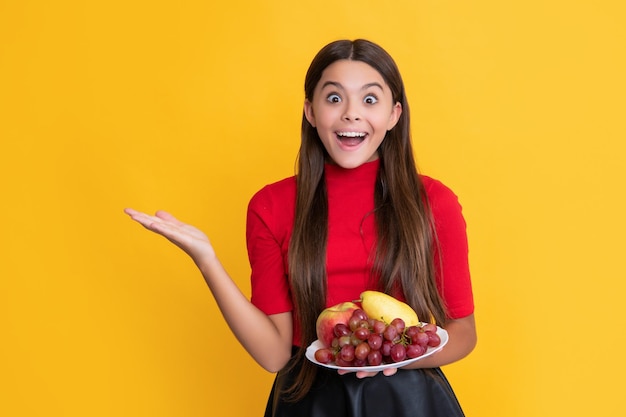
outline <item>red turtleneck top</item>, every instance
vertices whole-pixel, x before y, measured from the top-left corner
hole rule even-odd
[[[372,288],[369,277],[376,232],[372,211],[374,207],[374,188],[379,161],[375,160],[353,169],[346,169],[328,164],[324,167],[328,195],[327,292],[326,306],[359,299],[362,291]],[[293,305],[289,290],[287,255],[294,219],[296,188],[295,176],[266,186],[256,193],[249,203],[246,234],[249,258],[251,266],[251,302],[268,315],[292,311]],[[433,213],[440,251],[435,254],[442,259],[442,270],[438,271],[438,285],[450,318],[462,318],[472,313],[474,308],[468,261],[468,249],[465,223],[457,197],[452,191],[440,182],[427,176],[420,176]],[[294,324],[294,345],[300,345],[298,326]],[[437,257],[435,265],[439,264]]]

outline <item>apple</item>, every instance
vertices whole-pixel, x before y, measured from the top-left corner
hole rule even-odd
[[[335,336],[334,331],[335,326],[339,323],[348,324],[353,312],[360,307],[352,302],[344,302],[324,309],[320,314],[316,322],[316,331],[318,340],[326,347],[330,347],[332,340]]]

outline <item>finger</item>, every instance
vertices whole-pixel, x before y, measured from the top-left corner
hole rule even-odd
[[[127,208],[123,211],[128,215],[134,220],[139,222],[140,223],[145,226],[148,222],[152,222],[156,220],[152,216],[146,215],[148,214],[129,208]]]
[[[397,373],[397,368],[388,368],[383,370],[383,374],[386,376],[391,376]]]
[[[170,213],[163,210],[159,210],[155,213],[155,217],[156,217],[163,220],[180,226],[184,225],[184,223],[179,220],[171,214]]]
[[[139,223],[143,226],[149,230],[153,231],[162,230],[161,225],[165,225],[165,221],[163,219],[141,212],[131,209],[124,209],[125,213],[129,215],[131,219]]]
[[[125,208],[124,211],[127,215],[132,216],[139,213],[141,213],[131,208]]]
[[[371,372],[361,371],[357,371],[356,373],[356,377],[360,379],[371,377],[375,376],[378,372]]]
[[[357,378],[363,378],[371,375],[368,374],[370,374],[375,375],[375,371],[374,373],[362,371],[358,371],[355,373],[355,372],[350,370],[338,369],[337,371],[339,375],[344,375],[352,373],[354,373],[356,374]]]

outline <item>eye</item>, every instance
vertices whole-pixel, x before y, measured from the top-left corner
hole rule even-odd
[[[327,101],[331,103],[339,103],[342,101],[341,97],[337,94],[336,93],[332,93],[327,96]]]
[[[378,102],[378,98],[374,95],[372,94],[368,94],[364,99],[364,103],[369,104],[374,104]]]

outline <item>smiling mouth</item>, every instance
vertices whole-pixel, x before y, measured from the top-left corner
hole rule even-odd
[[[363,142],[367,135],[367,133],[365,132],[345,131],[347,132],[336,132],[337,137],[341,144],[348,146],[354,146],[358,145]]]

